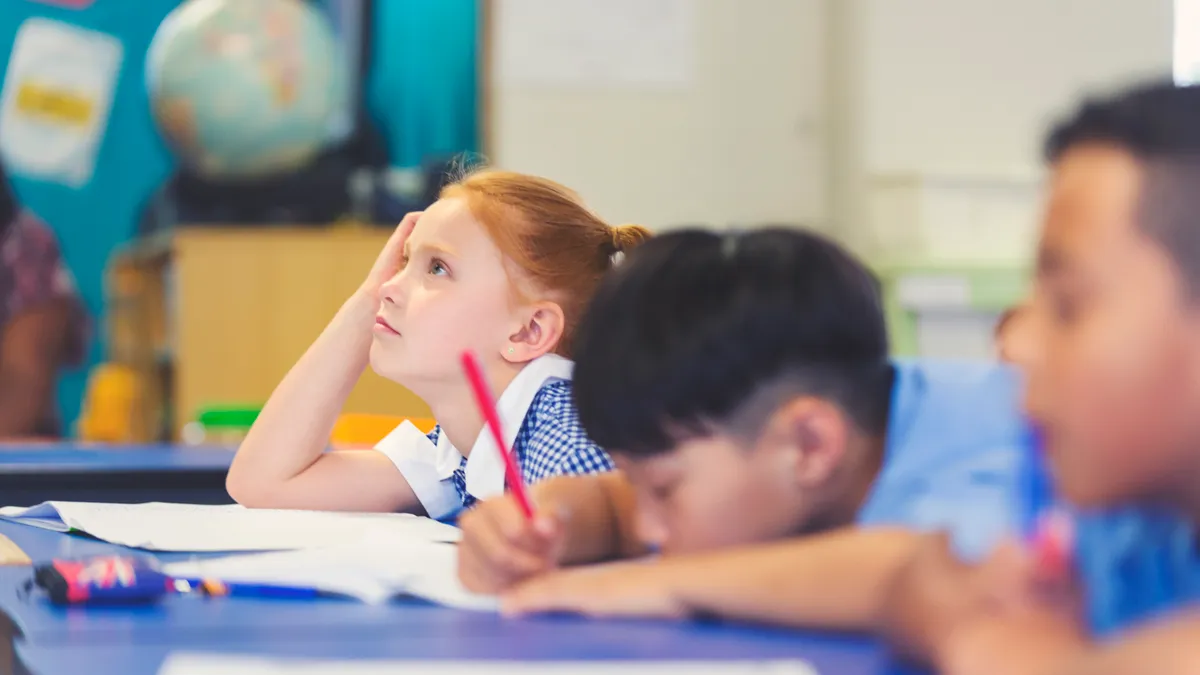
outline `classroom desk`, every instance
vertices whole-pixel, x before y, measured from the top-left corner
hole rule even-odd
[[[468,612],[403,601],[380,607],[335,600],[316,601],[173,597],[156,606],[131,608],[58,608],[21,591],[29,568],[0,568],[0,609],[7,620],[0,624],[0,673],[14,668],[38,675],[78,673],[152,675],[171,651],[207,651],[273,656],[295,655],[320,658],[463,659],[608,659],[629,658],[753,659],[804,658],[824,674],[865,675],[899,672],[877,645],[864,639],[719,624],[630,621],[589,621],[571,617],[546,617],[512,620],[486,613]],[[101,542],[0,522],[0,533],[11,538],[36,560],[56,556],[84,556],[123,550]]]
[[[234,454],[232,449],[165,446],[90,446],[73,443],[57,444],[0,444],[0,506],[30,506],[47,500],[128,503],[164,501],[210,504],[233,503],[225,489],[225,477]]]

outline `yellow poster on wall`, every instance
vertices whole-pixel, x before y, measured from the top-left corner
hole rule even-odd
[[[22,24],[15,39],[0,99],[0,148],[9,170],[15,173],[78,187],[85,185],[91,178],[100,144],[106,127],[123,55],[122,43],[110,35],[43,18],[32,18]]]

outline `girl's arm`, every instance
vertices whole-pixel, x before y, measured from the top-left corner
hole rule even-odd
[[[236,501],[248,507],[362,511],[421,511],[420,502],[398,469],[386,456],[373,450],[325,451],[335,423],[348,396],[368,364],[374,321],[379,307],[379,287],[398,271],[404,244],[419,214],[408,214],[392,235],[363,285],[342,307],[327,327],[278,385],[240,446],[226,479],[227,490]]]

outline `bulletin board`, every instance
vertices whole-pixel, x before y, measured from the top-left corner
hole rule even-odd
[[[144,84],[143,56],[161,19],[177,4],[177,0],[139,0],[132,2],[117,0],[12,0],[0,3],[0,44],[12,46],[21,27],[32,19],[49,20],[105,35],[120,43],[123,54],[105,127],[95,158],[95,171],[78,187],[14,173],[11,178],[21,202],[51,224],[61,240],[67,264],[72,268],[89,311],[98,322],[103,310],[103,268],[112,249],[130,238],[144,200],[169,172],[172,160],[152,125]],[[78,413],[86,375],[85,369],[68,375],[61,384],[59,400],[65,421],[71,422]],[[86,366],[96,363],[102,352],[97,329]],[[7,72],[11,49],[0,51],[0,72]]]

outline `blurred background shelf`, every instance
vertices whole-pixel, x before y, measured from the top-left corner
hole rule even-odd
[[[364,226],[247,228],[231,227],[185,227],[121,249],[113,256],[107,275],[108,339],[112,363],[130,369],[135,380],[131,414],[133,441],[144,441],[166,436],[177,440],[180,430],[202,407],[224,404],[261,404],[358,285],[392,230]],[[346,411],[410,417],[428,417],[428,408],[409,391],[368,371],[361,379],[344,407]]]

